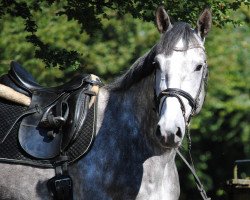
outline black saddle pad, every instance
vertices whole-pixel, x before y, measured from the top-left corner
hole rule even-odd
[[[0,141],[6,136],[6,132],[10,129],[13,124],[15,124],[10,133],[5,139],[3,143],[0,143],[0,162],[31,165],[41,167],[52,168],[54,167],[54,163],[57,159],[57,157],[50,159],[38,159],[28,154],[24,151],[20,145],[18,138],[19,127],[21,122],[21,119],[16,123],[14,123],[19,117],[22,113],[27,111],[27,107],[15,104],[6,100],[0,99]],[[78,137],[74,140],[73,144],[69,145],[69,146],[65,152],[69,159],[69,165],[75,161],[82,156],[87,152],[95,136],[96,106],[96,102],[89,110],[85,121],[83,125],[79,131]]]

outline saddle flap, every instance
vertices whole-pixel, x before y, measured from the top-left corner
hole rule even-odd
[[[43,128],[35,124],[34,125],[26,124],[25,125],[25,121],[22,121],[21,125],[20,125],[18,137],[21,147],[29,154],[34,157],[41,159],[48,159],[56,157],[60,152],[60,147],[62,135],[59,133],[53,133],[57,136],[53,138],[49,136],[49,131],[55,132],[55,130]],[[33,119],[33,115],[26,117]]]
[[[83,88],[79,89],[72,92],[63,94],[59,97],[54,96],[49,93],[45,95],[48,98],[44,98],[42,102],[39,102],[39,94],[37,93],[32,99],[32,103],[29,107],[33,108],[37,105],[39,105],[35,113],[25,117],[22,121],[20,126],[18,136],[19,142],[22,148],[29,154],[34,157],[41,159],[50,159],[58,156],[60,152],[66,149],[77,137],[84,123],[89,108],[88,107],[90,99],[90,94],[86,94],[90,86],[88,84]]]
[[[35,109],[34,113],[24,117],[20,125],[19,130],[18,137],[19,143],[25,152],[34,157],[41,159],[49,159],[59,155],[60,151],[60,146],[62,138],[62,134],[60,132],[59,128],[51,127],[44,125],[47,123],[40,123],[44,121],[43,116],[48,112],[55,116],[59,115],[53,109],[56,105],[61,103],[61,99],[62,99],[64,95],[58,96],[55,94],[48,92],[47,93],[43,92],[42,93],[37,91],[36,95],[32,95],[32,101],[29,109]]]
[[[90,95],[86,94],[88,90],[88,86],[87,88],[81,89],[74,92],[69,96],[67,100],[69,107],[69,115],[67,120],[62,129],[63,138],[62,139],[61,150],[65,150],[70,144],[74,142],[77,137],[80,133],[80,131],[85,121],[88,111],[88,107],[90,99]]]

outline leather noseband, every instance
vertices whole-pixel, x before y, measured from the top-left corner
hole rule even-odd
[[[160,102],[163,97],[176,97],[178,100],[180,104],[181,108],[184,118],[185,118],[186,111],[184,103],[180,96],[181,96],[188,100],[190,107],[191,105],[192,111],[191,113],[193,113],[193,110],[196,110],[197,105],[196,104],[196,100],[188,93],[180,89],[176,88],[169,88],[160,92],[160,93],[157,98],[157,104],[160,105]]]

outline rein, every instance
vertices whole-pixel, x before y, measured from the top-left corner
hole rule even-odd
[[[191,153],[191,136],[189,130],[189,126],[191,118],[195,115],[195,111],[197,110],[198,106],[198,99],[200,95],[205,78],[206,73],[207,63],[203,68],[202,75],[197,93],[194,99],[190,94],[183,90],[176,88],[168,88],[160,92],[160,94],[156,97],[156,101],[158,106],[158,111],[160,115],[162,107],[164,100],[165,102],[168,97],[175,97],[179,101],[183,116],[185,123],[185,131],[187,136],[188,142],[188,153],[190,158],[191,166],[190,164],[180,152],[178,149],[175,149],[177,153],[186,165],[190,170],[195,180],[198,189],[200,193],[203,200],[211,200],[211,198],[207,197],[206,191],[205,190],[200,180],[197,175],[194,165]],[[185,98],[188,102],[191,108],[191,112],[190,116],[186,119],[186,110],[185,105],[181,97]],[[201,48],[205,51],[204,47],[200,46],[190,46],[189,48],[184,50],[182,49],[175,48],[172,50],[177,51],[185,51],[189,49],[197,48]],[[164,96],[165,98],[161,103],[161,101]]]
[[[203,199],[204,200],[210,200],[212,199],[208,197],[204,188],[198,176],[197,175],[195,168],[191,166],[187,160],[185,158],[180,152],[177,148],[176,151],[177,153],[183,161],[190,170],[195,180],[197,187],[198,191],[199,189],[200,194]]]

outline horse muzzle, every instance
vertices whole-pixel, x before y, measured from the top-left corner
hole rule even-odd
[[[156,131],[155,136],[156,134],[156,139],[157,141],[160,145],[161,146],[165,148],[177,148],[181,145],[182,139],[182,135],[183,135],[180,128],[178,126],[176,130],[177,131],[165,131],[161,130],[161,128],[158,124]]]

